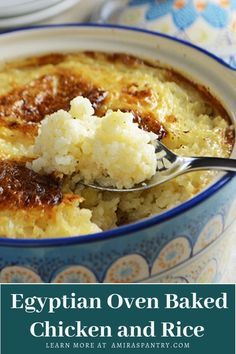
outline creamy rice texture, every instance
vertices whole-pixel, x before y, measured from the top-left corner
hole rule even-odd
[[[110,110],[102,117],[96,117],[90,101],[86,98],[80,97],[76,97],[71,102],[71,107],[69,112],[61,110],[48,116],[42,121],[33,151],[34,155],[39,157],[27,166],[36,172],[49,174],[53,172],[68,175],[76,174],[78,180],[88,184],[95,183],[105,186],[113,186],[119,188],[130,188],[137,184],[149,179],[155,174],[157,165],[156,161],[155,148],[152,142],[158,137],[153,133],[147,132],[138,127],[138,124],[133,122],[133,115],[130,113],[124,113],[120,111],[115,112]]]
[[[109,229],[163,212],[191,198],[213,181],[218,173],[210,171],[188,173],[157,187],[142,192],[122,193],[101,192],[83,186],[77,183],[81,176],[74,172],[77,167],[77,153],[74,149],[74,142],[78,138],[76,126],[80,124],[80,136],[86,141],[91,132],[85,123],[86,117],[95,115],[103,128],[97,130],[98,138],[101,143],[96,148],[96,157],[103,171],[109,168],[112,151],[108,147],[119,135],[118,127],[124,117],[127,129],[123,130],[124,142],[133,148],[132,137],[128,134],[135,121],[143,131],[139,132],[141,141],[150,147],[151,132],[176,154],[188,156],[210,156],[229,157],[234,141],[234,135],[228,115],[220,103],[209,94],[203,87],[196,85],[172,70],[161,67],[159,63],[151,63],[123,54],[108,54],[92,52],[68,54],[52,54],[40,57],[35,57],[7,64],[0,69],[0,160],[1,168],[7,175],[0,174],[0,186],[4,191],[0,196],[0,235],[7,237],[33,237],[38,238],[68,236],[91,233]],[[22,168],[16,164],[31,165],[32,161],[35,169],[34,176],[35,181],[29,189],[24,180],[32,177],[33,170],[24,169],[25,178],[19,178]],[[122,185],[134,183],[134,179],[121,175],[115,168],[112,182],[122,181]],[[48,175],[51,197],[48,201],[43,175],[59,170],[60,174],[55,181],[54,175]],[[74,101],[70,110],[70,101],[77,96],[86,97],[93,105],[81,105],[81,99]],[[8,174],[4,161],[14,161],[10,170],[19,171],[19,176],[14,173]],[[147,171],[143,168],[134,175],[139,180],[146,176]],[[88,166],[86,177],[91,178],[91,171],[98,171]],[[11,195],[9,185],[17,189]],[[41,129],[42,141],[36,139]],[[142,160],[145,155],[145,149],[140,151]],[[109,167],[106,163],[105,154],[108,154]],[[119,169],[120,165],[119,159],[115,167]],[[117,115],[112,112],[123,111]],[[107,126],[112,128],[105,132]],[[53,130],[54,136],[48,133]],[[152,174],[152,167],[148,173]]]

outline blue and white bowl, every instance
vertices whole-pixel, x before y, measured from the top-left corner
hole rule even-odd
[[[225,269],[231,245],[230,241],[233,221],[236,217],[236,179],[233,173],[222,174],[212,185],[190,200],[162,214],[125,226],[112,230],[96,234],[76,237],[39,240],[0,239],[0,281],[17,283],[36,282],[75,283],[108,282],[219,282]],[[66,26],[50,26],[21,30],[5,34],[0,36],[0,61],[9,60],[25,56],[41,54],[46,52],[63,51],[96,50],[114,52],[124,52],[145,58],[158,60],[173,67],[192,79],[208,87],[223,103],[231,115],[233,123],[235,122],[236,102],[236,73],[225,63],[202,50],[184,42],[157,33],[122,27],[90,25],[68,25]]]

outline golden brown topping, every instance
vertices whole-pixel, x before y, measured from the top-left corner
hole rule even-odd
[[[113,54],[107,54],[107,57],[109,61],[114,62],[120,62],[125,65],[130,66],[137,66],[141,64],[143,64],[143,60],[142,60],[131,55],[119,53],[115,53]]]
[[[98,116],[101,108],[102,108],[102,104],[103,104],[108,94],[108,92],[107,91],[99,90],[95,88],[93,89],[87,93],[86,97],[89,99],[92,104],[93,107],[97,115],[98,113]]]
[[[25,60],[18,62],[17,62],[17,66],[24,69],[33,68],[37,67],[51,64],[52,65],[56,65],[62,62],[66,59],[66,54],[58,53],[51,53],[49,54],[44,55],[37,57],[30,57],[25,59]],[[14,63],[8,63],[7,65],[10,67],[16,63],[16,62],[12,62]]]
[[[90,51],[85,51],[84,54],[93,59],[97,58],[96,57],[96,52]]]
[[[172,115],[170,115],[166,117],[166,121],[170,123],[173,123],[177,121],[177,120],[176,116]]]
[[[48,98],[52,96],[53,92],[53,80],[50,75],[46,75],[41,78],[34,81],[25,86],[24,88],[14,89],[10,92],[0,97],[0,117],[10,117],[19,118],[23,121],[30,122],[39,122],[43,117],[43,115],[46,110],[45,106],[48,100]]]
[[[235,132],[233,128],[234,127],[229,127],[226,129],[225,136],[226,143],[230,145],[231,146],[235,145],[234,144],[235,138]]]
[[[42,176],[26,168],[23,163],[11,161],[0,161],[0,207],[17,208],[25,208],[41,206],[53,206],[58,204],[62,201],[61,182],[52,176]]]
[[[155,133],[158,137],[159,140],[163,139],[167,134],[167,132],[163,125],[156,119],[152,113],[149,113],[145,115],[141,115],[136,112],[137,113],[133,113],[134,115],[134,121],[138,123],[141,128],[147,131]]]
[[[50,64],[55,65],[59,64],[60,63],[65,60],[66,56],[65,54],[57,53],[51,53],[37,58],[36,56],[35,61],[35,66],[42,66]]]
[[[144,89],[139,89],[138,85],[134,83],[132,84],[131,84],[126,88],[123,89],[123,93],[130,95],[133,98],[139,100],[148,101],[152,96],[152,92],[151,88],[148,87]]]
[[[154,115],[150,112],[146,114],[143,114],[137,111],[121,109],[121,111],[126,112],[130,112],[133,114],[134,118],[134,122],[138,123],[139,127],[141,127],[143,130],[155,133],[158,137],[159,140],[163,139],[167,134],[167,132],[163,125],[156,119]]]
[[[60,109],[68,110],[70,106],[70,102],[74,97],[82,95],[89,98],[93,105],[95,112],[101,106],[107,95],[105,91],[99,89],[84,81],[73,73],[66,71],[65,71],[50,75],[45,75],[35,80],[24,87],[19,89],[15,89],[0,98],[0,117],[12,117],[20,119],[25,122],[31,122],[38,123],[48,114],[50,114]]]
[[[28,135],[30,137],[32,137],[36,135],[38,131],[38,124],[30,122],[27,122],[25,123],[21,121],[16,118],[11,119],[11,117],[7,117],[7,119],[4,117],[0,117],[0,126],[3,127],[3,126],[11,130],[12,131],[16,130]]]

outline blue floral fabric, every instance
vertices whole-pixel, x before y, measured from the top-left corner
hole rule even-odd
[[[149,6],[146,13],[146,20],[155,20],[164,16],[171,12],[175,25],[180,29],[185,29],[192,25],[197,18],[201,16],[211,25],[216,28],[221,28],[226,26],[229,20],[229,11],[222,6],[218,4],[210,2],[206,3],[206,4],[199,1],[199,7],[195,6],[193,0],[161,0],[130,0],[129,3],[130,6],[136,6],[148,4]],[[230,2],[229,8],[236,9],[236,0]]]
[[[217,54],[219,47],[221,50],[221,57],[233,67],[236,68],[236,0],[130,0],[128,4],[138,18],[138,9],[142,10],[142,20],[137,21],[137,26],[141,26],[145,28],[159,31],[192,42]],[[168,29],[157,25],[160,19],[162,24],[166,22]],[[224,55],[224,48],[227,48]],[[195,35],[198,31],[200,32]]]

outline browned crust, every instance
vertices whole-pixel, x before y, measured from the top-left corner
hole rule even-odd
[[[122,95],[129,104],[138,104],[144,106],[148,106],[152,101],[153,97],[153,93],[151,88],[146,84],[144,88],[139,88],[138,84],[134,83],[132,83],[125,87],[123,88],[121,93]]]
[[[44,75],[24,86],[12,90],[4,95],[0,96],[0,118],[2,123],[15,129],[20,129],[24,131],[30,129],[32,132],[32,126],[29,127],[29,123],[37,124],[46,116],[60,109],[68,110],[70,107],[70,101],[75,97],[81,95],[90,99],[95,110],[98,111],[106,98],[107,92],[96,87],[90,83],[86,82],[80,77],[72,72],[67,70],[59,70],[54,74]]]
[[[144,114],[138,111],[132,110],[128,111],[131,112],[134,118],[134,122],[137,123],[138,123],[139,127],[146,131],[155,133],[160,141],[162,139],[166,136],[167,136],[167,131],[163,125],[159,122],[151,112],[146,114]]]
[[[66,57],[66,54],[60,53],[50,53],[43,55],[39,56],[31,57],[26,58],[20,61],[19,60],[15,61],[9,62],[6,64],[6,68],[16,67],[23,69],[30,69],[47,65],[57,65],[64,61]]]
[[[77,195],[70,194],[62,195],[62,180],[52,175],[40,175],[29,169],[25,165],[24,161],[14,161],[6,160],[4,161],[0,161],[0,209],[18,209],[22,210],[27,209],[47,209],[49,211],[54,207],[62,203],[67,204],[72,204],[75,202],[82,202],[84,199]]]
[[[132,97],[137,99],[138,100],[144,100],[149,99],[152,95],[152,91],[150,87],[147,87],[143,89],[138,90],[138,86],[136,83],[132,83],[128,85],[128,87],[123,89],[123,93],[130,95]]]
[[[45,75],[23,87],[16,88],[4,95],[0,96],[0,125],[4,125],[10,128],[15,129],[34,134],[37,134],[37,123],[41,121],[47,114],[51,114],[59,109],[69,109],[70,100],[79,95],[82,95],[90,99],[98,116],[104,114],[104,105],[108,96],[108,92],[100,88],[96,87],[90,82],[86,81],[70,70],[56,68],[55,74]],[[230,123],[230,118],[226,110],[220,102],[203,86],[195,83],[181,74],[171,69],[165,69],[166,79],[176,82],[188,84],[199,92],[203,98]],[[124,88],[122,93],[131,105],[134,102],[140,101],[145,105],[151,98],[152,93],[149,87],[140,90],[136,83],[131,83],[128,87]],[[105,59],[109,61],[122,63],[123,65],[137,67],[142,64],[160,68],[160,64],[150,63],[145,60],[134,57],[135,56],[119,53],[103,54]],[[25,61],[25,65],[29,65],[40,66],[50,64],[55,66],[65,59],[66,54],[55,53],[51,53],[43,56],[29,58]],[[88,51],[84,53],[95,60],[99,53]],[[148,125],[144,122],[143,126]],[[155,121],[158,118],[154,117]]]
[[[18,119],[13,119],[10,117],[0,117],[0,127],[5,127],[12,131],[16,131],[20,132],[29,137],[33,137],[37,135],[38,131],[38,124],[30,122],[29,123],[25,123],[17,120]]]
[[[24,163],[6,160],[4,161],[0,161],[0,208],[18,208],[22,209],[27,208],[47,206],[54,206],[60,204],[62,200],[61,181],[51,175],[45,176],[40,175],[25,167]]]
[[[164,69],[163,67],[158,60],[151,61],[151,60],[142,59],[126,53],[108,53],[102,52],[84,51],[86,52],[82,52],[90,58],[95,59],[100,55],[103,55],[105,59],[112,63],[119,63],[129,67],[137,67],[141,65],[145,65],[149,67],[154,68]]]
[[[113,53],[111,54],[106,54],[106,56],[107,60],[113,63],[116,62],[121,63],[127,66],[137,67],[141,64],[144,64],[144,61],[141,59],[134,56],[122,53]]]
[[[199,92],[204,99],[213,107],[217,110],[222,117],[231,123],[230,117],[227,111],[219,100],[211,93],[209,89],[204,86],[199,84],[188,78],[181,73],[173,69],[167,68],[160,65],[159,61],[149,61],[145,59],[136,58],[135,56],[121,53],[116,53],[112,54],[104,54],[107,59],[112,62],[119,62],[130,67],[137,67],[140,65],[145,65],[154,68],[158,68],[163,70],[166,74],[166,78],[172,81],[179,83],[184,83],[189,85]],[[149,90],[136,91],[136,93],[132,93],[134,97],[143,98],[148,96]],[[96,53],[91,52],[87,52],[91,57],[96,58]]]
[[[158,61],[151,61],[135,57],[135,56],[123,53],[106,53],[89,51],[85,51],[84,54],[91,58],[96,59],[98,54],[103,54],[104,58],[111,62],[116,62],[121,63],[129,67],[137,67],[140,65],[145,65],[154,68],[158,68],[163,70],[166,74],[166,78],[179,83],[183,82],[191,86],[195,89],[201,94],[203,98],[215,107],[224,118],[229,119],[229,115],[228,113],[222,104],[217,98],[213,96],[207,88],[194,82],[183,74],[172,69],[161,66]],[[31,57],[24,60],[19,63],[19,67],[32,67],[43,66],[48,64],[57,65],[64,61],[67,55],[66,53],[51,53],[40,56]],[[147,92],[145,89],[140,92],[135,93],[133,96],[145,96]],[[63,70],[64,75],[68,77],[68,71]],[[15,68],[17,62],[14,62],[13,65]],[[85,86],[90,84],[86,83],[83,83]],[[7,65],[11,67],[11,63]],[[72,77],[74,75],[71,73]]]
[[[235,131],[233,127],[231,126],[232,127],[228,127],[226,130],[225,135],[225,139],[226,143],[230,145],[231,146],[233,146],[235,141]]]
[[[29,59],[29,64],[27,65],[38,67],[38,66],[51,65],[57,65],[65,60],[66,56],[66,54],[58,53],[51,53],[38,57],[34,57]]]
[[[134,112],[134,121],[138,123],[140,127],[144,130],[155,133],[157,136],[159,140],[160,140],[167,136],[168,133],[166,129],[163,124],[162,124],[154,117],[152,113],[147,114],[145,115],[141,115],[137,112]]]
[[[178,120],[177,119],[175,115],[170,115],[166,116],[166,121],[170,123],[174,123]]]

